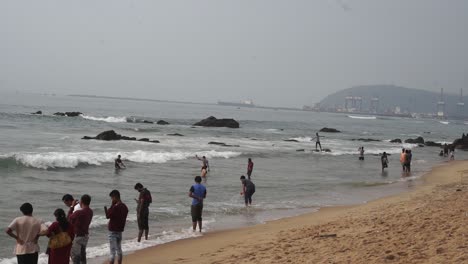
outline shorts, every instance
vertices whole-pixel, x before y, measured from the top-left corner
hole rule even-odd
[[[255,190],[247,190],[244,194],[245,203],[248,204],[246,203],[251,203],[252,201],[252,197],[255,192]]]
[[[148,220],[149,216],[149,208],[142,208],[140,213],[137,217],[138,226],[139,230],[148,230],[149,228]]]
[[[192,222],[202,221],[202,218],[203,204],[199,203],[201,204],[193,205],[191,205],[191,210]]]

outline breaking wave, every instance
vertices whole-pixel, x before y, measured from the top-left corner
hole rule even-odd
[[[80,165],[90,165],[99,166],[105,163],[112,163],[118,154],[122,155],[123,160],[139,163],[163,163],[174,160],[184,160],[194,157],[196,154],[205,156],[208,158],[224,158],[226,159],[240,156],[242,152],[224,151],[218,151],[182,152],[154,152],[138,150],[131,152],[55,152],[33,153],[21,153],[9,155],[0,155],[0,167],[8,167],[18,165],[41,169],[68,168],[75,168]]]
[[[105,117],[98,117],[83,115],[81,115],[81,117],[88,120],[99,121],[107,122],[112,123],[123,123],[127,122],[127,118],[125,117],[111,117],[113,116]]]

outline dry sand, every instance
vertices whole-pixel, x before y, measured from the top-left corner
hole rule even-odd
[[[124,257],[124,263],[274,263],[468,263],[468,176],[462,177],[464,171],[468,172],[468,161],[457,161],[437,167],[423,178],[424,183],[412,191],[373,201],[363,205],[342,207],[325,208],[315,213],[269,222],[265,224],[233,230],[208,233],[198,238],[182,240],[138,251]]]

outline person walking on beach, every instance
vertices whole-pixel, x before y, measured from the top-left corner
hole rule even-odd
[[[16,240],[16,244],[14,252],[17,258],[17,264],[37,264],[38,260],[38,253],[40,249],[38,243],[38,237],[40,233],[43,228],[40,220],[32,216],[33,210],[33,206],[29,203],[25,203],[21,205],[20,210],[23,214],[23,216],[15,218],[8,226],[5,232],[11,237]]]
[[[119,169],[126,168],[126,167],[122,161],[121,159],[121,155],[118,155],[116,160],[115,158],[115,169]]]
[[[115,255],[117,255],[117,263],[122,264],[123,257],[121,244],[122,240],[122,233],[124,230],[128,213],[128,209],[126,205],[121,201],[120,194],[119,190],[112,190],[109,195],[111,199],[111,204],[110,208],[104,207],[104,211],[107,219],[109,219],[108,226],[109,235],[108,233],[109,240],[110,252],[109,264],[113,264],[115,260]]]
[[[199,160],[202,161],[202,169],[204,168],[208,171],[210,171],[209,163],[207,158],[204,155],[201,159],[198,155],[194,156]]]
[[[358,150],[359,152],[359,160],[364,160],[364,147],[362,146],[361,147],[360,146]]]
[[[406,151],[403,147],[401,154],[400,155],[400,161],[402,168],[403,172],[407,171],[406,170],[405,164],[406,156]]]
[[[141,242],[141,239],[144,231],[145,234],[145,239],[148,240],[149,226],[149,206],[152,202],[152,197],[150,191],[143,187],[142,183],[137,183],[134,187],[134,189],[138,191],[139,195],[138,199],[135,199],[137,203],[137,219],[139,231],[138,236],[138,242]]]
[[[247,174],[249,180],[251,179],[251,175],[253,170],[254,163],[253,163],[251,158],[248,158]]]
[[[320,137],[318,133],[319,132],[317,132],[315,137],[311,139],[314,140],[314,138],[316,143],[315,147],[316,151],[318,151],[317,146],[321,147],[320,148],[320,151],[322,151],[322,149],[320,141]]]
[[[68,214],[68,219],[73,226],[75,233],[75,237],[73,241],[71,252],[71,257],[74,264],[87,263],[86,256],[86,249],[89,237],[89,226],[91,222],[93,216],[93,212],[89,206],[91,201],[91,197],[87,194],[86,194],[81,197],[80,202],[81,209],[75,212],[74,211],[74,207],[70,207]]]
[[[48,229],[40,234],[49,237],[49,241],[47,253],[49,255],[49,259],[48,263],[59,264],[68,264],[70,261],[70,256],[72,245],[73,240],[75,236],[74,228],[69,222],[63,209],[59,208],[54,211],[54,214],[56,221],[51,224]]]
[[[198,222],[199,232],[203,231],[202,230],[202,220],[203,202],[206,197],[207,193],[206,187],[201,184],[202,179],[200,176],[196,176],[194,180],[195,180],[195,184],[191,186],[188,196],[192,198],[191,211],[193,230],[194,231],[196,231],[197,225]]]
[[[245,204],[247,206],[251,205],[252,201],[252,197],[255,192],[255,184],[250,180],[246,179],[246,178],[243,174],[240,178],[242,185],[242,190],[240,194],[244,196]]]
[[[388,157],[386,152],[383,152],[382,156],[381,157],[382,171],[383,173],[384,169],[388,167]]]
[[[79,201],[74,199],[74,197],[70,194],[65,194],[62,198],[63,203],[69,208],[72,207],[74,207],[74,212],[75,212],[81,209]]]

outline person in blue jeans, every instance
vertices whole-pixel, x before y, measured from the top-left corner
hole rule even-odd
[[[121,201],[120,196],[120,192],[117,190],[113,190],[109,195],[111,198],[112,204],[109,210],[105,205],[104,209],[106,217],[109,221],[108,225],[109,235],[108,233],[110,248],[110,254],[109,263],[113,264],[115,260],[116,254],[118,258],[118,263],[121,264],[123,256],[122,251],[121,245],[122,239],[122,233],[124,229],[128,213],[128,209],[126,205]]]
[[[202,230],[202,217],[203,205],[203,201],[206,197],[207,193],[206,187],[201,184],[202,179],[201,176],[196,176],[194,180],[195,180],[195,184],[191,186],[190,190],[189,191],[189,195],[192,199],[191,210],[192,221],[193,227],[193,231],[196,231],[197,225],[198,222],[199,232],[203,231]]]

